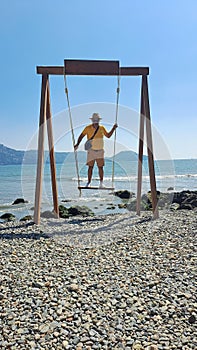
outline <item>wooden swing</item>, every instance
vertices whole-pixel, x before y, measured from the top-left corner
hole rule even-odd
[[[81,196],[81,190],[99,190],[114,191],[115,188],[114,185],[115,161],[116,141],[116,130],[115,128],[114,137],[113,147],[112,168],[112,177],[111,182],[112,186],[110,187],[106,187],[88,186],[81,186],[80,180],[79,169],[77,153],[77,151],[74,151],[75,157],[76,173],[77,173],[78,189]],[[67,66],[68,64],[68,68],[71,61],[65,60],[64,64],[65,68],[64,74],[65,92],[67,100],[70,124],[72,137],[73,149],[74,150],[75,140],[73,124],[72,115],[71,110],[70,103],[67,80]],[[117,124],[118,118],[119,97],[120,93],[120,74],[119,61],[115,61],[114,63],[113,61],[114,69],[114,75],[116,72],[117,76],[117,80],[116,99],[116,105],[115,120],[114,124]],[[69,68],[68,69],[69,72]]]
[[[140,208],[142,181],[142,167],[143,157],[144,135],[144,128],[146,124],[146,129],[147,149],[151,192],[153,215],[154,220],[159,217],[157,202],[156,181],[155,176],[153,150],[149,100],[148,87],[148,82],[147,77],[149,73],[149,67],[119,67],[119,61],[77,60],[64,60],[64,66],[37,66],[37,74],[42,74],[42,82],[40,106],[39,135],[38,133],[38,149],[37,170],[35,196],[34,219],[35,224],[40,224],[40,214],[42,194],[42,184],[44,160],[44,144],[45,126],[47,126],[48,140],[50,160],[51,176],[53,200],[53,207],[57,217],[59,217],[58,194],[56,176],[55,156],[52,126],[52,118],[50,98],[49,75],[86,75],[119,76],[142,76],[141,95],[140,120],[139,137],[138,166],[137,197],[136,211],[137,215],[140,215]],[[116,92],[119,98],[119,91]]]

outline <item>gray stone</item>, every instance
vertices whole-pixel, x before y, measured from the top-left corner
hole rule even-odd
[[[57,214],[51,211],[48,210],[43,212],[42,211],[41,216],[43,218],[57,218]]]
[[[188,320],[190,324],[194,324],[196,321],[196,317],[193,315],[191,315]]]
[[[172,203],[170,206],[170,210],[176,210],[180,209],[180,204],[178,203]]]

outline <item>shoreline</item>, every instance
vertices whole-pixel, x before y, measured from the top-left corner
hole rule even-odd
[[[95,216],[117,214],[125,214],[129,212],[136,211],[136,194],[127,190],[118,190],[113,193],[112,192],[106,197],[102,197],[78,198],[78,200],[64,199],[59,200],[60,217],[66,218],[70,217],[83,215],[84,208],[86,208],[86,217],[90,212]],[[178,210],[182,209],[189,210],[194,210],[197,206],[197,190],[189,190],[175,191],[173,188],[169,188],[168,191],[164,192],[157,191],[158,205],[158,210],[169,210],[167,209]],[[15,198],[9,206],[0,206],[0,224],[10,220],[14,221],[17,220],[33,220],[33,209],[32,204],[25,200],[25,198]],[[151,190],[141,195],[141,212],[152,211],[151,194]],[[55,217],[49,204],[41,209],[41,216],[48,218],[51,217]],[[68,214],[61,216],[62,207]],[[72,208],[77,208],[74,213]],[[68,211],[72,211],[71,215]],[[3,217],[6,213],[7,217]]]
[[[1,252],[1,289],[0,293],[1,303],[0,315],[2,320],[0,331],[2,338],[0,342],[1,348],[22,349],[31,348],[42,349],[55,348],[74,350],[111,349],[147,349],[151,344],[155,344],[159,350],[193,350],[197,347],[196,324],[197,320],[196,287],[196,255],[197,209],[172,211],[168,210],[160,211],[160,219],[152,220],[151,212],[143,212],[140,218],[132,212],[85,218],[75,217],[67,219],[42,219],[40,227],[29,223],[12,222],[0,224]]]

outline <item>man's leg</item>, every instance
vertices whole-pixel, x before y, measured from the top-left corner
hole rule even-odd
[[[88,184],[92,183],[91,182],[93,169],[93,166],[89,166],[88,169]]]
[[[104,173],[103,166],[104,168],[104,150],[100,150],[97,154],[97,158],[96,160],[98,168],[99,175],[100,179],[100,186],[98,187],[104,187],[103,183]]]
[[[87,163],[86,163],[88,166],[88,181],[86,185],[87,188],[90,185],[92,178],[93,169],[95,161],[94,156],[94,152],[90,149],[87,153]]]
[[[100,182],[103,182],[104,173],[103,168],[104,167],[100,166],[98,168],[99,172]]]

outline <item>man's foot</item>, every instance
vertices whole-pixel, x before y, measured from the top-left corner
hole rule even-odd
[[[89,187],[90,186],[90,182],[87,182],[86,186],[84,187]]]
[[[105,188],[104,184],[102,183],[104,182],[100,182],[99,188]]]

